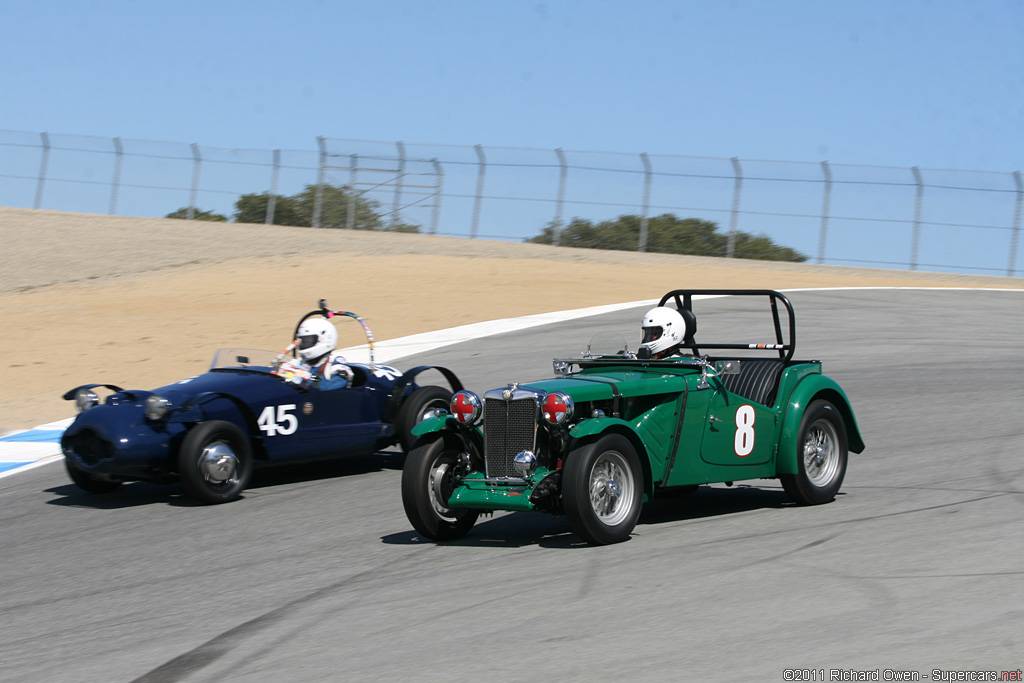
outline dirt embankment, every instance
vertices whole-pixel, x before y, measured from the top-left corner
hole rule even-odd
[[[655,298],[671,288],[788,288],[834,286],[935,286],[1024,288],[1020,279],[559,248],[542,245],[405,234],[195,222],[0,208],[0,338],[7,355],[2,363],[6,392],[0,398],[0,433],[72,416],[74,407],[59,395],[77,384],[99,381],[148,389],[204,370],[214,350],[223,346],[277,349],[287,344],[296,319],[324,297],[332,308],[354,311],[365,317],[380,340],[480,321],[603,304]],[[359,343],[357,331],[342,329],[341,346]]]

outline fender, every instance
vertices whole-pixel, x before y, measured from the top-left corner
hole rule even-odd
[[[451,427],[447,424],[451,416],[444,414],[426,418],[417,423],[411,430],[411,434],[418,437],[428,433],[444,431]]]
[[[202,404],[214,399],[222,398],[228,400],[238,408],[244,421],[244,428],[250,440],[254,458],[262,460],[268,459],[261,430],[256,417],[246,403],[233,395],[221,392],[201,392],[190,397],[168,417],[168,421],[179,422],[202,422],[208,419],[203,409]]]
[[[619,418],[611,417],[599,417],[583,420],[569,430],[569,435],[577,440],[610,432],[621,434],[629,440],[635,449],[640,460],[644,479],[644,492],[649,499],[653,495],[654,485],[649,454],[642,440],[636,431],[633,425]]]
[[[93,384],[89,384],[78,386],[65,393],[62,397],[63,400],[74,400],[76,393],[80,390],[90,390],[97,387],[104,387],[114,392],[123,392],[123,389],[115,385],[109,384],[95,383]]]
[[[460,424],[448,414],[442,414],[422,420],[412,428],[411,434],[416,437],[434,433],[440,433],[447,437],[453,437],[459,439],[464,449],[478,458],[482,464],[484,450],[482,433],[479,427],[466,427]]]
[[[848,398],[838,383],[825,375],[813,374],[804,377],[794,389],[785,408],[782,428],[780,432],[776,470],[778,474],[797,474],[798,441],[800,425],[804,412],[809,404],[816,399],[825,399],[833,403],[843,419],[846,427],[849,450],[855,453],[863,452],[865,446]]]
[[[463,385],[453,371],[441,366],[424,365],[415,367],[405,372],[394,384],[388,398],[383,420],[385,422],[393,422],[397,419],[401,403],[404,397],[406,389],[417,375],[428,370],[437,370],[443,375],[452,388],[453,393],[464,389]],[[414,429],[413,434],[417,434]]]

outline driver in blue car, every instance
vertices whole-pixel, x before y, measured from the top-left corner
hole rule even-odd
[[[299,367],[294,368],[296,377],[288,380],[296,382],[311,381],[321,390],[341,389],[349,386],[353,378],[353,372],[346,363],[345,358],[335,352],[338,336],[335,326],[325,318],[311,318],[302,322],[297,331],[296,343],[299,357]]]
[[[642,341],[637,354],[638,359],[660,359],[686,355],[681,352],[680,347],[692,331],[688,332],[686,321],[678,311],[668,307],[661,306],[650,309],[644,316],[641,323],[642,333]]]

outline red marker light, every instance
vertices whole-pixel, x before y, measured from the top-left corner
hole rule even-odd
[[[542,404],[542,413],[545,420],[549,423],[555,425],[560,425],[572,418],[574,411],[574,406],[572,398],[567,394],[560,391],[556,391],[547,395]]]
[[[457,421],[461,424],[472,424],[476,422],[480,416],[482,404],[478,396],[472,392],[466,391],[459,391],[454,394],[450,402],[450,411]]]

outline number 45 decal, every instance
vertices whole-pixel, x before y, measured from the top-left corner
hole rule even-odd
[[[753,406],[747,404],[740,406],[737,410],[735,419],[736,423],[736,431],[734,441],[734,448],[735,452],[738,457],[746,457],[753,451],[755,438],[754,424],[756,416]]]
[[[289,435],[295,433],[298,428],[298,418],[290,412],[296,409],[296,404],[285,404],[276,406],[268,406],[263,410],[258,419],[259,428],[269,437],[277,435]]]

